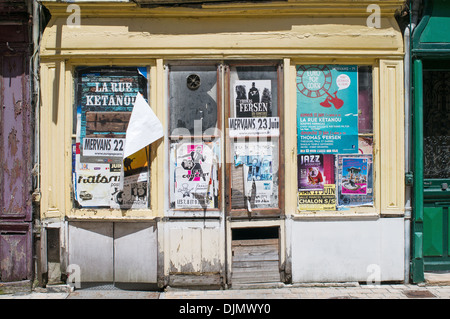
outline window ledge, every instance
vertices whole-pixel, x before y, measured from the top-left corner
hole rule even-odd
[[[85,209],[78,209],[71,211],[67,216],[66,214],[66,219],[70,221],[135,221],[152,221],[158,217],[154,215],[153,211],[149,209],[147,210],[139,209],[141,210],[123,210]]]
[[[350,210],[348,211],[324,211],[298,212],[292,215],[292,219],[295,220],[329,219],[343,219],[347,220],[354,219],[377,219],[380,217],[379,213],[373,210],[371,211],[367,211],[363,212],[359,211]]]

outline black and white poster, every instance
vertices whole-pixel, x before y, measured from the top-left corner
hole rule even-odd
[[[235,117],[272,117],[272,103],[271,80],[239,80],[234,83],[235,101]]]
[[[213,150],[202,142],[197,144],[181,144],[177,149],[176,161],[175,188],[175,208],[188,208],[195,209],[202,208],[214,208],[212,189],[211,185],[212,179]]]

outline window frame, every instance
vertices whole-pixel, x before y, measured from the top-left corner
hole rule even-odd
[[[278,137],[278,160],[279,164],[278,175],[278,185],[284,185],[284,163],[282,160],[284,153],[284,131],[283,127],[284,115],[284,95],[285,93],[283,83],[284,78],[283,69],[283,60],[274,61],[270,60],[243,60],[224,61],[210,60],[194,60],[190,61],[182,60],[168,60],[164,62],[166,73],[166,79],[167,83],[165,96],[167,97],[166,106],[167,113],[166,118],[170,121],[171,111],[170,98],[170,74],[171,66],[193,67],[198,66],[216,66],[217,70],[217,128],[219,133],[213,136],[203,136],[203,138],[210,138],[220,139],[220,156],[218,168],[218,179],[219,183],[218,192],[218,207],[214,208],[194,208],[190,209],[186,208],[178,208],[171,207],[171,198],[167,199],[166,203],[169,207],[165,212],[165,216],[170,217],[196,217],[200,216],[217,217],[222,215],[234,218],[248,218],[249,212],[245,209],[235,209],[231,210],[231,181],[229,177],[230,164],[232,160],[230,156],[230,139],[228,135],[228,118],[230,114],[231,100],[231,93],[230,66],[272,66],[276,67],[277,73],[277,115],[280,119],[280,136]],[[252,209],[252,217],[258,217],[262,218],[273,217],[278,218],[284,214],[284,187],[278,187],[278,206],[275,208],[264,208]],[[170,197],[172,184],[172,172],[170,168],[171,154],[171,143],[182,136],[176,135],[172,136],[170,133],[170,124],[166,127],[168,145],[166,150],[168,158],[165,160],[168,165],[167,190]],[[191,138],[202,138],[201,136],[194,136]]]
[[[191,61],[181,60],[168,60],[164,63],[167,73],[165,78],[167,82],[167,91],[164,93],[167,98],[166,104],[167,116],[167,125],[166,129],[167,135],[167,157],[166,162],[168,163],[167,176],[168,180],[167,187],[167,197],[168,209],[163,213],[169,217],[194,217],[206,214],[211,217],[220,215],[223,210],[223,196],[222,192],[223,186],[223,174],[222,169],[223,167],[221,159],[219,159],[217,169],[218,191],[217,199],[218,203],[217,207],[211,208],[181,208],[171,207],[173,201],[171,197],[172,193],[171,189],[174,183],[172,173],[170,161],[171,161],[171,145],[176,143],[186,137],[183,135],[171,135],[172,128],[170,122],[172,106],[170,102],[170,95],[171,91],[170,82],[170,73],[172,67],[184,67],[188,68],[203,67],[216,67],[217,101],[217,117],[216,134],[212,135],[203,135],[199,136],[193,135],[188,136],[193,143],[201,138],[202,144],[205,139],[209,142],[217,141],[220,143],[221,157],[223,153],[222,115],[223,111],[222,84],[222,79],[223,67],[222,63],[214,60],[195,60]]]
[[[69,220],[99,219],[104,220],[133,220],[137,218],[140,220],[153,220],[158,211],[158,199],[156,187],[157,181],[157,168],[151,166],[159,166],[156,162],[157,152],[157,147],[153,147],[149,146],[149,166],[148,170],[149,178],[148,188],[149,200],[147,208],[126,209],[102,207],[92,207],[80,208],[74,206],[72,172],[72,152],[66,151],[66,162],[71,164],[66,166],[67,172],[67,179],[70,183],[65,197],[66,217]],[[157,109],[156,67],[156,61],[147,59],[130,59],[126,60],[117,58],[107,59],[81,59],[75,58],[64,62],[65,70],[65,104],[69,107],[70,111],[66,117],[68,130],[68,142],[72,151],[72,144],[76,139],[76,131],[73,126],[76,121],[73,117],[76,98],[76,89],[75,85],[77,68],[82,67],[144,67],[147,69],[147,99],[149,104],[160,119],[160,115]]]
[[[365,66],[371,67],[372,73],[372,133],[360,133],[358,128],[358,137],[370,135],[373,139],[372,159],[373,181],[373,205],[350,206],[342,210],[338,210],[338,191],[336,188],[336,210],[300,210],[298,204],[298,195],[297,178],[295,178],[296,200],[292,215],[294,220],[301,219],[332,218],[330,219],[341,218],[363,217],[371,218],[380,216],[382,208],[381,201],[381,182],[380,173],[381,169],[380,144],[381,137],[380,132],[380,111],[381,107],[380,102],[380,83],[381,79],[380,68],[383,66],[379,58],[365,58],[355,57],[342,58],[328,57],[316,58],[306,57],[302,59],[298,59],[294,58],[289,60],[291,69],[290,74],[290,98],[297,109],[297,90],[296,86],[297,72],[298,65],[308,65],[313,64],[324,65],[324,64]],[[296,156],[292,162],[293,166],[293,170],[288,170],[297,177],[298,167]],[[290,123],[290,127],[297,129],[297,111],[296,116]],[[295,134],[295,144],[292,151],[297,155],[297,134]],[[337,172],[335,172],[335,182],[337,185],[338,179]],[[291,187],[294,187],[294,180],[291,180]],[[293,144],[290,139],[288,143]],[[341,154],[335,154],[336,157]],[[368,154],[360,154],[364,156]]]
[[[268,61],[260,60],[256,61],[248,60],[241,60],[237,61],[227,61],[225,71],[225,115],[227,131],[226,138],[226,193],[225,197],[226,215],[233,219],[254,218],[278,218],[284,215],[285,198],[284,193],[285,173],[283,157],[285,151],[284,148],[284,94],[285,94],[283,81],[284,77],[283,61]],[[278,202],[277,207],[267,208],[252,208],[251,212],[245,208],[232,208],[232,180],[231,167],[234,162],[233,158],[234,154],[233,150],[231,149],[232,141],[241,140],[247,140],[247,137],[239,138],[230,138],[228,132],[228,120],[231,114],[231,108],[234,106],[232,98],[231,75],[231,67],[259,67],[269,66],[276,67],[277,77],[277,117],[279,117],[279,136],[274,138],[278,140],[278,195]],[[266,141],[271,141],[272,137],[268,137]]]

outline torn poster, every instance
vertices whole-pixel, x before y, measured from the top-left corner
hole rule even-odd
[[[144,208],[148,208],[149,198],[148,190],[149,174],[145,149],[134,154],[130,163],[124,168],[125,172],[122,172],[122,164],[118,163],[80,163],[80,157],[78,152],[75,157],[75,170],[73,173],[73,181],[75,197],[78,207],[82,208],[95,207],[101,207],[117,209]]]
[[[244,172],[244,189],[247,199],[252,207],[263,204],[266,205],[271,204],[271,199],[273,191],[272,159],[272,155],[265,155],[263,156],[247,156],[246,162],[243,166]]]
[[[181,143],[176,150],[175,187],[175,208],[204,209],[214,207],[213,194],[213,187],[211,185],[211,178],[213,162],[213,150],[205,144],[201,143],[194,144],[186,143]]]
[[[121,176],[120,183],[111,183],[111,208],[124,209],[139,209],[148,208],[149,202],[149,192],[148,183],[150,182],[149,173],[149,154],[150,148],[147,146],[140,150],[125,158],[123,164],[118,164],[114,165],[114,170],[120,172]],[[112,166],[109,170],[113,170]]]
[[[268,205],[272,204],[273,186],[273,151],[273,144],[266,142],[254,142],[236,141],[234,144],[234,160],[235,166],[243,165],[244,195],[252,208],[258,205]]]
[[[147,90],[147,79],[142,75],[146,73],[146,68],[126,67],[82,67],[77,69],[75,100],[77,111],[77,140],[80,144],[80,162],[85,163],[120,163],[125,145],[125,134],[136,96],[140,92],[145,95]]]
[[[133,112],[136,96],[146,97],[147,87],[147,69],[138,67],[103,67],[85,67],[77,68],[75,101],[77,111],[75,159],[73,163],[73,183],[75,207],[79,208],[92,207],[119,208],[148,208],[148,181],[149,177],[148,166],[148,148],[141,155],[143,161],[138,162],[135,156],[125,163],[125,173],[123,173],[123,155],[126,144],[126,132]],[[125,189],[116,190],[115,185],[125,182]],[[143,197],[142,190],[137,189],[145,184],[147,197]],[[116,198],[127,198],[128,202]],[[132,183],[141,183],[138,187]],[[132,198],[138,202],[132,204]],[[139,195],[132,197],[133,193]]]
[[[148,190],[148,185],[147,176],[141,179],[135,178],[137,179],[126,179],[123,184],[122,188],[119,182],[111,183],[111,190],[110,207],[117,209],[143,209],[148,208],[149,197]]]
[[[126,132],[126,141],[124,149],[123,156],[125,158],[149,145],[164,136],[163,126],[151,108],[140,93],[138,92],[134,105]]]
[[[148,163],[150,160],[150,155],[148,145],[159,139],[164,135],[163,128],[161,123],[151,108],[139,92],[136,97],[129,123],[126,132],[125,145],[123,155],[123,168],[128,170],[128,175],[131,175],[131,162],[137,157],[142,157],[145,153],[144,161],[146,161],[145,167],[148,167]],[[122,178],[118,188],[125,187],[125,178]],[[128,176],[122,170],[122,176]],[[140,169],[138,169],[139,174]]]
[[[111,187],[111,183],[120,181],[120,173],[110,172],[110,164],[88,163],[80,163],[77,161],[76,173],[73,174],[75,189],[75,197],[80,207],[110,207]]]
[[[372,155],[373,153],[373,137],[361,136],[358,137],[358,141],[359,153],[362,154],[368,154]]]
[[[236,141],[234,144],[234,157],[235,165],[238,166],[244,164],[247,160],[247,156],[267,156],[265,155],[271,156],[272,152],[273,144],[266,142],[257,142]]]

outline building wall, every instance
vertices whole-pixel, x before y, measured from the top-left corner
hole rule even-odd
[[[154,263],[160,285],[168,284],[175,274],[209,273],[211,282],[217,283],[217,276],[228,276],[230,268],[230,235],[229,224],[224,212],[188,213],[185,220],[167,218],[180,216],[169,209],[167,196],[168,180],[168,137],[152,145],[151,178],[151,210],[122,210],[73,209],[71,201],[71,176],[73,84],[73,69],[79,65],[150,65],[150,104],[163,125],[167,128],[167,61],[188,60],[278,60],[283,62],[284,129],[284,219],[265,221],[251,220],[247,226],[254,227],[267,223],[281,227],[282,263],[294,282],[315,281],[366,281],[368,264],[379,264],[383,271],[382,280],[402,280],[404,271],[404,253],[401,248],[404,236],[403,217],[404,211],[403,98],[403,42],[401,33],[394,18],[394,13],[402,1],[379,2],[381,13],[380,28],[367,27],[369,1],[346,2],[337,0],[306,5],[302,2],[251,4],[209,4],[200,9],[180,7],[139,8],[135,3],[118,3],[106,7],[102,4],[77,2],[81,7],[80,26],[67,25],[66,3],[44,2],[52,14],[52,19],[45,32],[41,47],[42,107],[41,130],[41,187],[42,191],[41,216],[44,220],[52,218],[69,221],[69,260],[81,247],[70,248],[76,241],[76,223],[102,225],[99,229],[127,221],[134,223],[157,222],[157,244],[152,237],[151,251],[159,251]],[[300,64],[362,64],[372,66],[374,101],[374,206],[351,208],[345,211],[317,212],[299,211],[297,205],[297,162],[296,127],[296,67]],[[106,245],[112,247],[112,236],[105,233]],[[397,243],[388,250],[383,247],[390,241]],[[353,267],[345,268],[349,261],[354,261]],[[325,250],[327,241],[333,244]],[[335,263],[343,267],[328,267]]]

